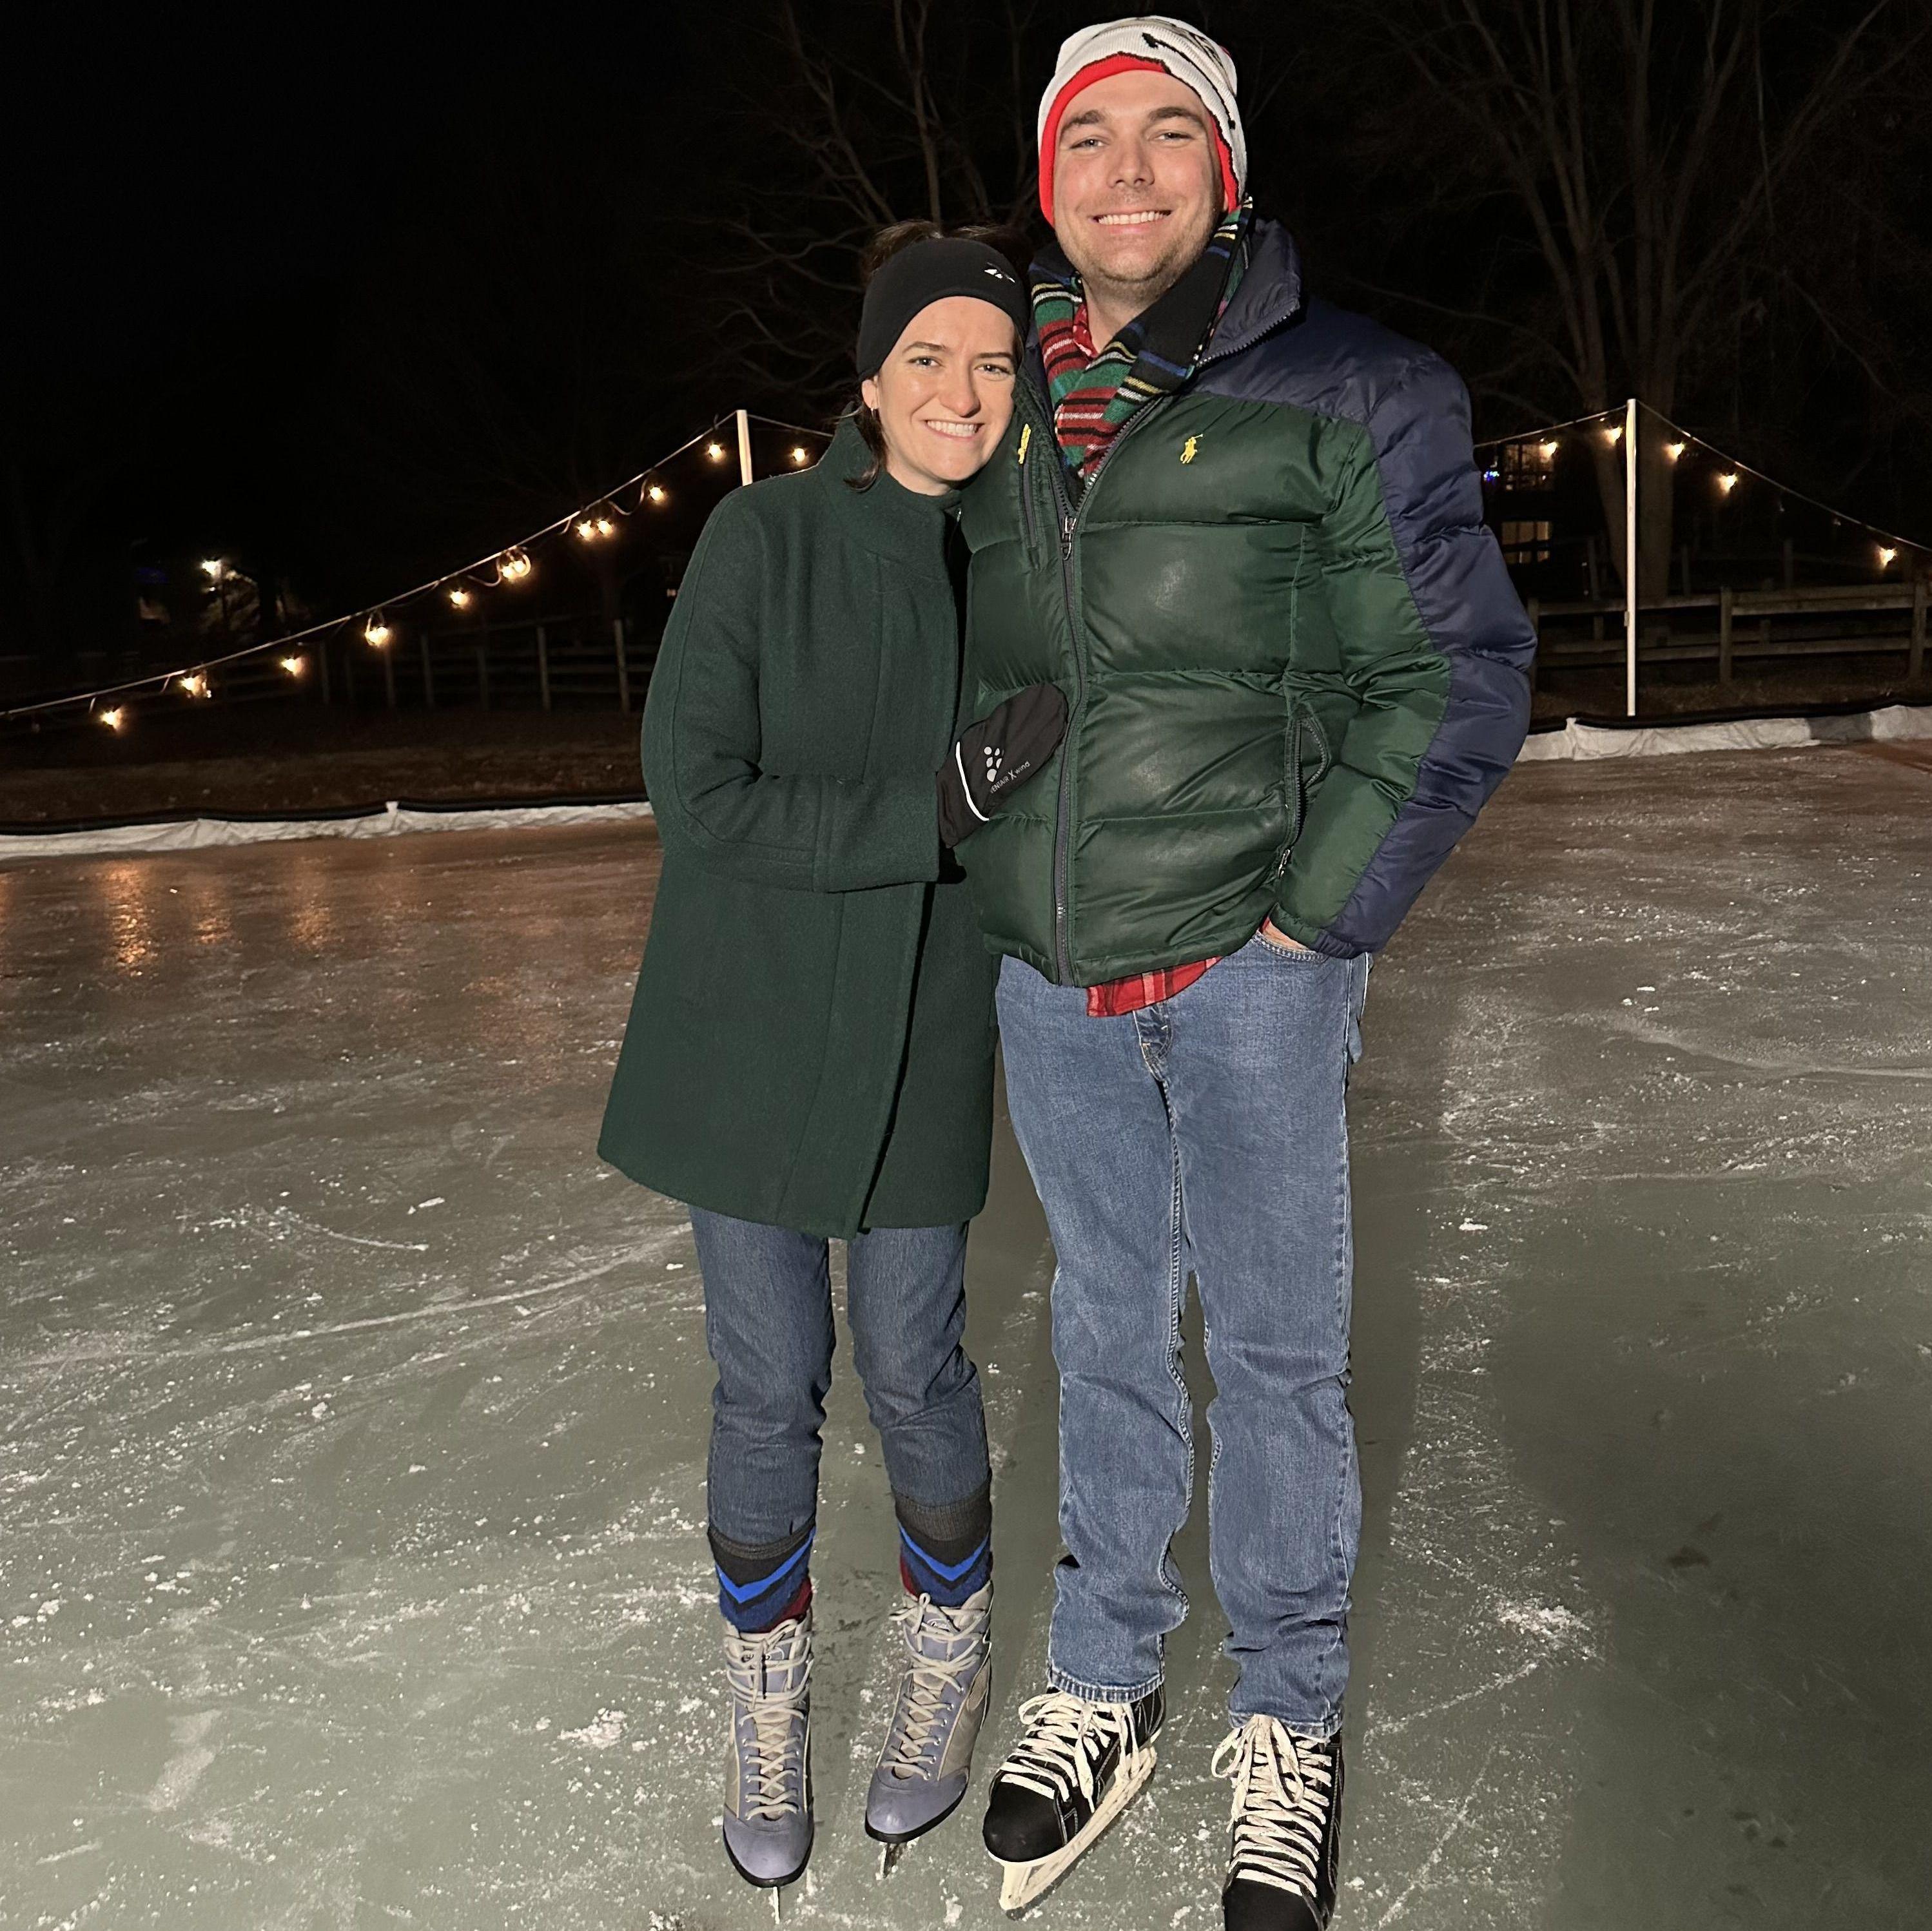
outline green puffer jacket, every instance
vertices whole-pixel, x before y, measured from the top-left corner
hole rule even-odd
[[[1007,442],[966,493],[962,526],[970,545],[967,708],[976,715],[1028,684],[1058,682],[1072,706],[1063,751],[962,850],[987,943],[1063,983],[1090,985],[1233,951],[1268,916],[1299,942],[1338,957],[1378,950],[1510,766],[1526,734],[1534,637],[1484,519],[1462,386],[1439,358],[1362,318],[1303,298],[1292,241],[1276,224],[1254,230],[1247,270],[1191,380],[1129,421],[1078,499],[1055,444],[1035,344]],[[1042,268],[1071,278],[1064,260],[1049,253]]]

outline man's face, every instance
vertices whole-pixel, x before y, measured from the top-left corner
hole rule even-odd
[[[1135,70],[1100,79],[1076,96],[1059,127],[1054,160],[1054,224],[1059,241],[1090,291],[1137,313],[1172,286],[1201,253],[1222,213],[1220,166],[1213,129],[1204,106],[1191,89],[1165,73]]]

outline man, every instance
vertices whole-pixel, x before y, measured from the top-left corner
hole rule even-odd
[[[1232,1931],[1300,1931],[1328,1923],[1335,1898],[1348,1595],[1360,1507],[1347,1390],[1352,1245],[1344,1101],[1370,963],[1510,766],[1525,734],[1533,637],[1483,520],[1462,385],[1436,356],[1304,293],[1292,241],[1248,209],[1234,64],[1216,43],[1174,20],[1145,16],[1087,29],[1066,42],[1040,112],[1041,200],[1058,242],[1036,268],[1030,370],[1008,445],[968,494],[975,709],[1053,679],[1072,705],[1063,749],[962,850],[988,943],[1004,955],[998,998],[1012,1117],[1055,1240],[1053,1324],[1061,1389],[1061,1535],[1046,1693],[1022,1706],[1023,1736],[994,1779],[983,1829],[1015,1909],[1054,1882],[1146,1780],[1162,1717],[1163,1642],[1187,1607],[1168,1549],[1187,1513],[1195,1466],[1178,1324],[1190,1272],[1202,1297],[1211,1372],[1210,1564],[1240,1674],[1216,1768],[1234,1785],[1223,1915]]]

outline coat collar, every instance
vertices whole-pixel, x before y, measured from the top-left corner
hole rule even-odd
[[[833,499],[854,539],[880,557],[925,575],[946,578],[946,538],[959,500],[958,491],[930,497],[907,489],[882,470],[874,483],[862,490],[850,487],[850,481],[865,473],[872,459],[852,417],[842,418],[829,448],[808,475]]]
[[[1246,347],[1294,316],[1303,306],[1304,292],[1298,251],[1291,235],[1280,223],[1270,220],[1256,220],[1249,233],[1247,266],[1234,298],[1213,330],[1203,361]],[[1034,277],[1049,277],[1070,287],[1078,287],[1078,275],[1057,241],[1048,241],[1034,262]],[[1036,331],[1029,336],[1027,361],[1036,379],[1042,376]]]

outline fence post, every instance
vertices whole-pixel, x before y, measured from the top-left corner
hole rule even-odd
[[[547,634],[544,625],[539,623],[536,627],[536,650],[539,682],[541,709],[547,713],[552,710]]]
[[[1720,686],[1728,688],[1732,682],[1733,590],[1728,584],[1720,588],[1718,655],[1718,673]]]
[[[1928,630],[1928,578],[1922,569],[1915,571],[1911,637],[1908,667],[1908,677],[1916,681],[1924,672]]]
[[[628,715],[631,708],[625,625],[622,616],[614,618],[612,625],[620,709],[621,714]]]
[[[487,711],[490,707],[490,689],[488,655],[488,627],[479,632],[476,649],[478,689],[481,708]]]
[[[754,479],[748,411],[742,408],[735,411],[738,451],[742,484],[748,485]]]
[[[1633,396],[1627,402],[1624,442],[1625,451],[1625,607],[1627,715],[1634,719],[1637,712],[1637,666],[1639,587],[1638,469],[1640,429],[1637,400]]]

